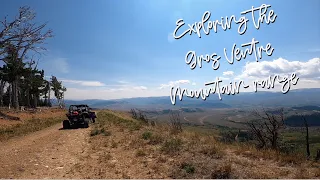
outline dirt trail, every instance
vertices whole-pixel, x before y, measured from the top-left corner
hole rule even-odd
[[[78,163],[81,156],[85,155],[88,142],[90,128],[84,129],[60,130],[61,126],[61,123],[48,128],[28,135],[27,136],[14,138],[8,141],[0,143],[0,178],[62,178],[66,177],[74,165]]]

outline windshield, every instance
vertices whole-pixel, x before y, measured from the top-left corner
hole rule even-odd
[[[69,111],[87,111],[88,110],[88,106],[82,105],[78,106],[74,105],[76,106],[71,106],[69,107]]]

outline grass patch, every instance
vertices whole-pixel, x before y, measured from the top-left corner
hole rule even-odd
[[[18,124],[8,127],[0,128],[0,141],[8,140],[9,139],[13,137],[26,135],[30,133],[38,131],[54,125],[60,122],[62,122],[63,117],[61,116],[57,117],[44,119],[40,119],[38,118],[30,120],[27,120],[20,124]]]
[[[222,150],[220,150],[217,146],[213,145],[202,145],[200,149],[200,153],[204,154],[211,157],[219,159],[223,157],[224,154]]]
[[[136,131],[141,129],[143,125],[143,123],[142,122],[133,120],[125,119],[110,112],[104,111],[98,113],[99,119],[99,123],[103,126],[104,126],[111,123],[119,127],[129,129],[129,131]]]

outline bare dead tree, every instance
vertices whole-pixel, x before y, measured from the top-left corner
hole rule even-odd
[[[130,112],[133,119],[135,119],[139,120],[145,123],[148,123],[149,122],[149,118],[147,116],[142,110],[138,110],[137,108],[137,110],[133,109],[132,108]]]
[[[257,109],[253,111],[253,115],[257,118],[257,122],[249,122],[248,125],[250,127],[251,131],[256,139],[260,142],[260,148],[265,147],[269,144],[272,149],[277,149],[278,147],[278,143],[280,134],[280,130],[284,128],[285,127],[284,118],[284,112],[283,108],[281,108],[277,110],[272,112],[269,112],[264,109],[260,113]]]
[[[138,116],[136,111],[134,110],[136,109],[131,109],[131,111],[130,112],[133,119],[137,119]]]
[[[138,110],[138,119],[145,123],[148,123],[149,121],[148,117],[147,116],[142,110]]]
[[[173,131],[176,132],[182,132],[182,125],[181,120],[180,111],[171,111],[170,114],[170,123]]]

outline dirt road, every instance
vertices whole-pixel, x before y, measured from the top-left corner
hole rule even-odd
[[[88,147],[88,134],[91,128],[83,129],[61,130],[61,123],[48,128],[28,135],[23,137],[18,137],[5,142],[0,142],[0,178],[65,178],[70,177],[70,171],[74,165],[80,161],[79,159],[86,154],[86,150]]]

